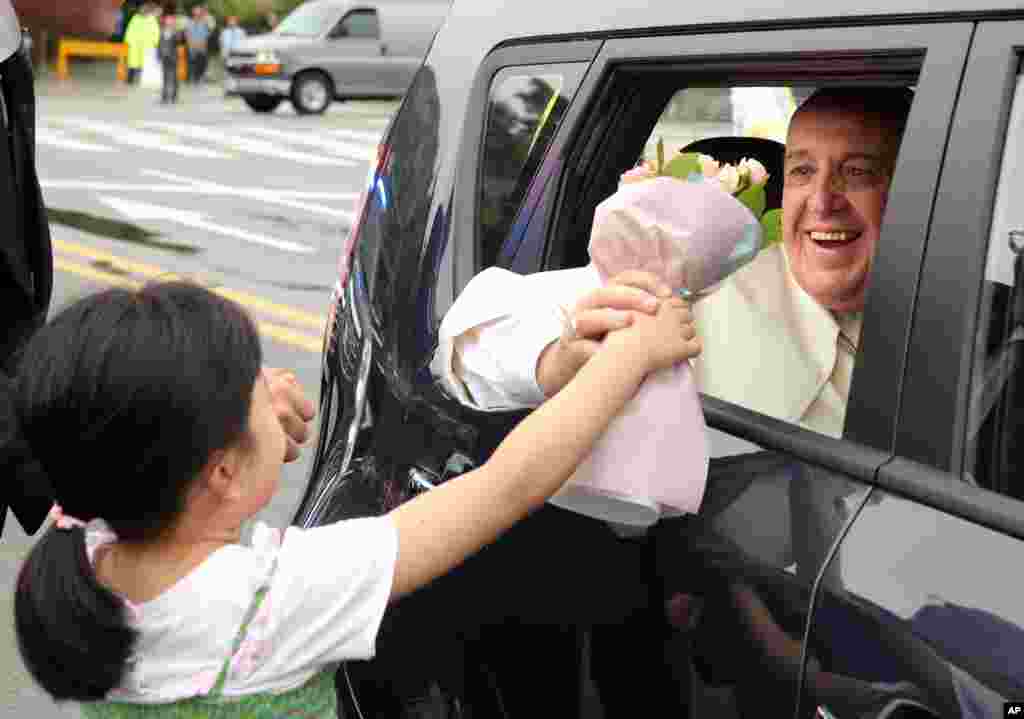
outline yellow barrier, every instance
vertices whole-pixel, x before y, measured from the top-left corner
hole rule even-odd
[[[57,75],[61,80],[69,78],[68,59],[73,56],[84,57],[112,58],[117,60],[117,76],[119,80],[125,80],[127,76],[127,45],[123,43],[88,41],[65,38],[61,38],[58,49],[58,56],[56,69]]]
[[[117,78],[122,81],[127,80],[127,61],[128,49],[125,43],[80,40],[68,38],[61,38],[58,48],[58,56],[56,70],[58,77],[63,80],[68,79],[69,75],[68,59],[75,56],[80,57],[108,58],[117,60]],[[179,47],[177,72],[179,80],[186,80],[188,71],[187,53],[184,47]]]

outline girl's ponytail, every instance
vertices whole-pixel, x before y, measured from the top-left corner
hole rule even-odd
[[[121,600],[97,581],[86,553],[85,530],[81,528],[62,529],[51,526],[34,546],[19,572],[14,605],[16,629],[20,653],[27,668],[38,683],[56,700],[99,701],[119,683],[125,673],[136,635],[126,622],[127,608]]]

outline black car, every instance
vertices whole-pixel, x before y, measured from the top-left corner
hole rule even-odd
[[[818,86],[886,84],[913,87],[914,97],[871,273],[859,353],[841,438],[829,437],[712,397],[702,397],[714,448],[703,505],[698,515],[664,519],[644,533],[626,534],[595,520],[548,505],[452,573],[389,609],[373,662],[343,664],[337,682],[346,716],[527,717],[1012,717],[1004,702],[1024,701],[1024,607],[1016,574],[1024,550],[1024,295],[1018,292],[1024,247],[1024,7],[1019,0],[868,0],[855,6],[820,0],[723,4],[597,0],[584,4],[456,0],[379,148],[356,223],[345,243],[325,341],[321,395],[322,427],[311,480],[294,521],[307,526],[382,512],[483,462],[523,411],[483,412],[446,394],[430,371],[441,319],[470,278],[493,264],[520,273],[583,265],[593,210],[658,136],[678,145],[739,133],[735,88],[764,87],[794,103]],[[767,110],[761,134],[773,135]]]

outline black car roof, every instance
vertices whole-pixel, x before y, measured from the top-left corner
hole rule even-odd
[[[625,34],[651,28],[707,26],[709,30],[717,26],[743,24],[762,24],[774,26],[803,25],[889,21],[962,16],[968,18],[1011,14],[1024,16],[1024,3],[1020,0],[861,0],[857,2],[826,0],[745,0],[741,2],[688,2],[684,0],[590,0],[582,4],[544,0],[454,0],[448,22],[459,30],[471,28],[493,40],[492,46],[506,40],[547,36],[567,36],[578,37],[619,32]]]

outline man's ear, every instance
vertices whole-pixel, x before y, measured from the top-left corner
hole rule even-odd
[[[220,500],[229,501],[237,499],[241,494],[241,471],[244,459],[240,450],[236,446],[227,449],[214,451],[200,473],[200,485],[204,487]]]

